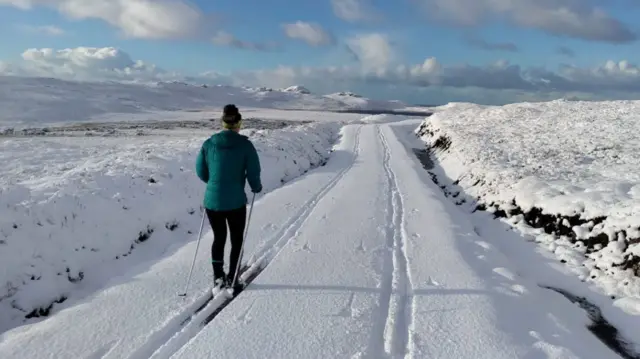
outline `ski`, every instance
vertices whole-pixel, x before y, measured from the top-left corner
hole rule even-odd
[[[229,292],[229,287],[223,287],[214,294],[211,289],[207,292],[209,293],[207,299],[193,312],[186,318],[181,322],[180,327],[183,327],[190,323],[198,314],[206,308],[213,302],[220,302],[224,297],[228,298],[220,304],[223,306],[226,306],[227,302],[234,298],[237,294],[245,288],[243,286],[237,293]],[[244,264],[239,270],[238,278],[247,271],[250,267]]]
[[[251,274],[240,284],[237,284],[235,288],[227,288],[220,293],[227,296],[227,300],[222,303],[209,315],[205,319],[200,325],[205,326],[208,324],[228,305],[242,292],[248,287],[251,283],[262,271],[263,267],[261,267],[249,273]],[[250,268],[247,267],[245,268],[241,268],[238,278]]]

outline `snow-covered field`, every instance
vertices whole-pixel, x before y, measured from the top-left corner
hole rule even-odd
[[[456,103],[431,109],[407,107],[397,101],[372,101],[348,92],[319,96],[298,85],[282,90],[164,83],[152,86],[74,83],[48,79],[0,79],[0,358],[27,358],[206,358],[210,357],[275,358],[597,358],[636,357],[640,349],[637,316],[640,312],[640,283],[634,274],[640,263],[638,207],[639,187],[636,102],[587,103],[557,102],[491,107]],[[226,305],[223,296],[212,298],[209,253],[212,237],[207,224],[188,297],[180,298],[192,260],[202,213],[200,206],[204,186],[193,173],[196,150],[218,126],[219,108],[230,102],[238,104],[246,119],[244,133],[252,139],[261,157],[265,190],[256,200],[245,249],[249,286]],[[437,111],[431,119],[385,114],[331,112],[351,110]],[[424,152],[424,140],[436,150]],[[505,230],[514,224],[520,231]]]
[[[49,315],[52,305],[59,305],[70,297],[88,294],[109,280],[144,262],[161,257],[182,245],[198,227],[199,208],[203,187],[193,172],[196,151],[204,140],[219,127],[220,107],[229,102],[238,103],[245,118],[245,132],[255,143],[262,161],[265,190],[271,190],[324,162],[342,123],[361,119],[359,114],[329,114],[324,111],[290,110],[284,111],[277,108],[348,109],[358,107],[335,98],[313,95],[300,90],[272,91],[224,86],[199,86],[177,83],[161,83],[154,86],[113,83],[84,83],[38,78],[0,77],[0,209],[0,331]],[[399,106],[394,102],[376,103],[366,108]]]
[[[190,238],[189,232],[197,231],[203,187],[194,173],[195,157],[201,144],[212,132],[204,130],[182,130],[159,135],[118,137],[93,137],[11,138],[0,140],[0,229],[0,321],[2,330],[21,322],[27,316],[38,315],[37,308],[47,308],[55,300],[67,298],[73,290],[91,289],[143,260],[160,256]],[[341,126],[336,121],[301,125],[278,130],[243,130],[254,141],[262,161],[265,190],[271,190],[324,162]]]
[[[539,287],[538,279],[549,276],[557,283],[576,281],[533,254],[526,241],[500,238],[505,232],[493,227],[498,221],[476,222],[445,199],[410,152],[412,132],[421,121],[352,124],[341,129],[341,136],[326,164],[261,197],[255,204],[246,248],[249,271],[258,274],[248,287],[220,311],[223,296],[211,297],[208,250],[201,250],[189,296],[179,299],[195,248],[194,238],[164,258],[112,282],[109,287],[39,323],[10,330],[0,337],[0,358],[131,358],[350,358],[470,358],[503,359],[584,358],[612,359],[619,356],[587,329],[592,322],[584,310],[555,292]],[[625,340],[640,341],[634,321],[615,318]],[[211,245],[211,232],[204,239],[204,249]]]
[[[443,173],[436,179],[458,203],[465,201],[474,209],[479,206],[506,220],[555,255],[557,259],[567,264],[582,280],[596,285],[598,291],[614,298],[614,304],[631,314],[640,315],[640,187],[640,101],[574,102],[560,100],[546,103],[526,103],[495,107],[470,104],[452,104],[442,107],[415,131],[435,149],[434,160]]]
[[[365,110],[385,110],[404,109],[406,105],[398,101],[376,101],[361,97],[355,98],[347,94],[318,95],[289,89],[279,90],[260,88],[245,88],[226,86],[200,86],[183,83],[159,83],[151,85],[112,83],[86,83],[66,81],[55,79],[10,77],[0,75],[0,132],[9,128],[40,127],[44,124],[51,125],[73,122],[135,121],[140,120],[199,120],[213,117],[218,118],[221,108],[228,103],[235,103],[243,106],[239,109],[248,117],[255,116],[255,112],[267,109],[306,110],[298,112],[299,117],[319,116],[304,111],[334,111],[360,109]]]

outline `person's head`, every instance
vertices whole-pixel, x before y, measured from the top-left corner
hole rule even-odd
[[[223,112],[221,120],[222,120],[222,124],[223,128],[231,130],[238,132],[240,130],[242,123],[242,117],[237,107],[232,104],[228,104],[223,108]]]

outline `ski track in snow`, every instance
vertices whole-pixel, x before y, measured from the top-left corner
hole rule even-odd
[[[381,189],[391,185],[383,168],[384,149],[379,140],[376,125],[362,126],[362,140],[356,140],[355,131],[350,131],[351,141],[363,144],[353,153],[357,158],[351,170],[346,170],[343,178],[332,185],[313,208],[309,217],[315,219],[301,223],[291,238],[291,245],[285,247],[277,258],[237,300],[226,309],[204,330],[175,354],[172,358],[210,357],[215,354],[224,357],[263,358],[265,351],[271,357],[366,357],[385,358],[384,346],[376,348],[371,345],[376,339],[384,345],[384,332],[372,340],[373,327],[384,328],[389,306],[383,311],[380,297],[386,289],[379,282],[394,275],[381,263],[385,252],[391,250],[387,245],[388,233],[386,215],[393,216],[393,208],[388,208],[389,199]],[[295,314],[297,324],[290,325],[287,313]],[[249,322],[242,318],[250,309],[252,318]],[[256,337],[255,341],[247,342],[242,336]],[[286,268],[299,268],[292,272]],[[325,325],[332,322],[331,329]],[[390,234],[393,241],[393,230]]]
[[[129,359],[144,359],[153,357],[156,353],[164,351],[178,343],[183,341],[185,337],[195,335],[194,331],[197,324],[203,320],[218,307],[224,304],[227,299],[225,295],[218,295],[214,298],[211,292],[208,292],[187,308],[182,314],[169,319],[167,322],[152,335],[148,339],[145,343],[127,357]]]
[[[169,358],[178,351],[200,332],[205,326],[204,322],[211,320],[210,316],[221,306],[227,304],[229,298],[225,293],[214,296],[210,293],[203,296],[186,310],[182,315],[170,319],[167,324],[152,335],[146,343],[127,358],[130,359],[154,359]],[[344,168],[301,207],[299,211],[269,240],[261,247],[267,249],[255,260],[256,255],[252,256],[248,262],[250,267],[240,276],[243,281],[252,276],[259,275],[290,241],[297,236],[300,229],[308,219],[316,206],[346,174],[353,166],[360,151],[360,133],[363,125],[358,125],[355,135],[353,154],[353,159],[350,165]]]
[[[51,318],[42,325],[34,325],[34,330],[30,330],[31,334],[25,333],[26,327],[15,330],[15,335],[11,335],[11,341],[21,343],[16,345],[6,345],[0,336],[0,352],[24,357],[20,352],[28,351],[33,355],[35,350],[40,354],[31,357],[59,357],[61,350],[75,352],[72,356],[110,358],[147,358],[157,352],[162,355],[180,349],[176,345],[185,343],[201,329],[199,323],[208,321],[211,314],[215,314],[219,307],[224,304],[224,300],[211,302],[211,293],[207,290],[205,294],[190,300],[189,305],[180,307],[177,311],[173,310],[169,316],[159,317],[148,331],[140,331],[147,325],[145,316],[153,313],[144,313],[135,321],[121,323],[132,332],[122,336],[122,340],[108,342],[118,328],[112,326],[111,321],[122,322],[113,317],[101,321],[107,334],[102,340],[88,340],[97,348],[92,348],[85,339],[63,339],[46,327],[54,325],[59,327],[61,323],[65,323],[79,311],[85,311],[96,304],[92,301],[72,308]],[[260,253],[259,263],[265,260],[271,261],[293,236],[286,238],[291,232],[297,232],[304,219],[309,217],[315,205],[340,181],[353,165],[360,151],[359,134],[362,126],[354,125],[345,127],[342,140],[333,146],[337,150],[325,165],[291,181],[277,192],[291,192],[294,187],[297,194],[292,197],[286,195],[266,193],[264,197],[278,208],[285,207],[279,213],[283,218],[268,219],[274,212],[257,213],[252,220],[250,233],[265,233],[269,239],[256,245],[252,244],[248,251]],[[47,353],[35,349],[18,349],[35,340],[55,340],[54,347]],[[259,265],[251,266],[244,277],[251,276],[264,269]],[[74,337],[83,337],[88,330],[75,331]],[[133,312],[127,308],[123,308],[127,314],[122,318],[132,318]],[[135,282],[142,283],[146,281],[132,281],[124,285],[136,287]],[[123,300],[112,293],[107,295],[118,301]],[[163,275],[175,276],[176,268]],[[173,285],[167,283],[169,289],[166,294],[171,295]],[[147,273],[156,277],[163,269],[159,269],[157,273]],[[176,258],[168,258],[163,262],[173,262]],[[256,201],[259,210],[263,201]],[[275,228],[286,228],[280,230],[273,235]],[[153,282],[156,280],[147,278],[146,282]],[[192,286],[192,292],[196,293],[196,287]],[[190,262],[191,254],[186,254]],[[255,259],[248,264],[256,264]],[[105,343],[117,343],[112,346]],[[302,203],[295,203],[297,198]],[[133,292],[140,292],[137,287]],[[97,298],[104,297],[98,293]],[[52,320],[58,324],[51,324]]]
[[[374,326],[369,349],[370,353],[380,353],[385,352],[390,358],[403,357],[409,353],[409,335],[413,314],[413,286],[408,268],[408,259],[405,246],[406,234],[403,226],[405,221],[404,208],[395,173],[391,167],[392,156],[385,137],[378,124],[376,128],[379,140],[383,148],[383,165],[386,177],[386,185],[385,192],[388,196],[387,219],[386,217],[387,252],[384,258],[384,274],[380,299],[379,325]]]
[[[316,206],[326,195],[345,175],[348,171],[352,169],[354,164],[360,153],[360,135],[363,125],[359,125],[355,136],[353,152],[354,153],[352,162],[338,173],[336,176],[323,187],[308,201],[302,207],[298,213],[290,218],[289,222],[285,225],[281,231],[274,236],[275,239],[267,242],[264,247],[266,248],[271,247],[259,257],[259,259],[254,261],[255,254],[250,261],[255,264],[246,272],[248,273],[266,262],[267,263],[274,259],[282,249],[290,240],[298,235],[299,230],[310,216]],[[242,279],[247,277],[243,274]]]

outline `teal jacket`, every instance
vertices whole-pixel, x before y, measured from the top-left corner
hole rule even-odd
[[[196,172],[199,178],[207,184],[203,203],[204,207],[210,210],[220,211],[237,209],[247,205],[247,199],[244,188],[247,180],[253,193],[258,193],[262,191],[262,187],[260,175],[261,169],[258,153],[248,137],[230,130],[224,130],[208,138],[203,144],[196,160]]]

